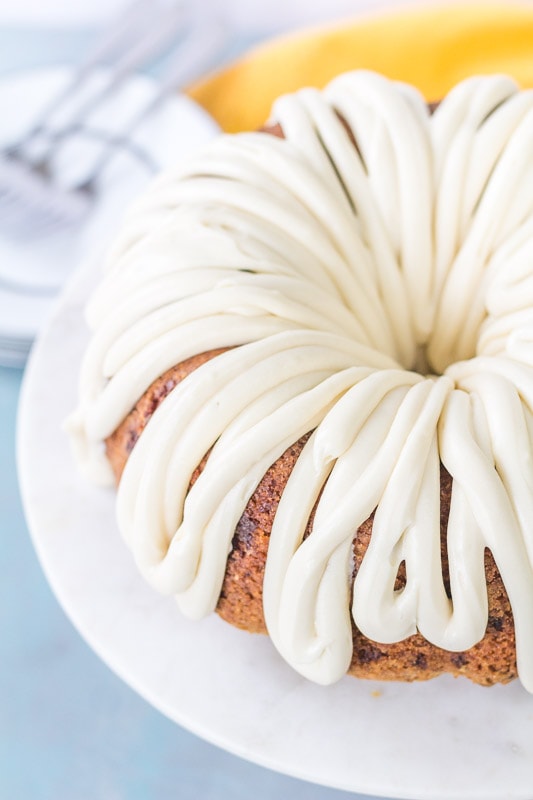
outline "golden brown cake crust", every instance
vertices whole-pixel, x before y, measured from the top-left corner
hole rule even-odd
[[[379,644],[368,639],[353,625],[353,657],[349,672],[354,676],[378,680],[395,680],[408,681],[429,679],[444,672],[464,676],[484,685],[508,682],[516,677],[515,639],[512,612],[501,578],[490,553],[486,550],[485,563],[488,590],[489,618],[485,637],[470,650],[458,653],[445,651],[429,643],[419,634],[394,644]],[[266,633],[262,602],[262,587],[269,537],[280,496],[292,469],[307,439],[308,434],[286,450],[266,473],[249,502],[237,526],[217,610],[220,616],[231,624],[251,632]],[[193,370],[224,350],[216,350],[193,357],[169,370],[154,382],[107,442],[107,454],[118,481],[130,452],[153,412],[168,393]],[[447,562],[445,534],[450,502],[451,478],[443,468],[441,476],[441,531],[443,570],[447,580]],[[360,565],[371,537],[372,521],[370,517],[354,534],[354,578]],[[205,462],[205,458],[192,477],[191,484],[195,481]],[[399,574],[397,588],[401,587],[403,577]],[[308,530],[313,526],[311,517]]]

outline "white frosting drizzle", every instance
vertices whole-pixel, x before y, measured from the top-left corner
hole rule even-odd
[[[222,137],[186,166],[162,177],[132,211],[109,260],[106,276],[90,302],[87,315],[94,334],[81,370],[79,407],[68,423],[81,461],[93,477],[110,480],[102,445],[158,375],[184,359],[215,348],[232,348],[203,364],[172,390],[153,414],[127,462],[118,491],[118,524],[144,576],[159,590],[174,595],[188,616],[201,617],[216,608],[236,523],[269,465],[302,436],[312,431],[283,492],[272,529],[264,585],[264,615],[274,644],[293,667],[314,681],[328,684],[344,675],[352,656],[350,605],[353,537],[359,526],[375,511],[370,545],[355,578],[351,615],[363,634],[380,642],[395,642],[419,631],[433,644],[454,651],[468,649],[484,636],[488,610],[483,551],[490,548],[507,589],[514,615],[519,673],[524,686],[533,692],[533,94],[501,76],[473,78],[456,86],[431,117],[421,96],[411,88],[365,71],[337,77],[322,93],[310,88],[278,100],[271,115],[284,130],[285,140],[258,133]],[[440,546],[440,462],[454,478],[447,538],[452,599],[443,585]],[[206,467],[189,491],[190,476],[210,449]],[[393,590],[400,563],[406,564],[406,588]],[[312,533],[303,540],[309,516],[316,503]]]

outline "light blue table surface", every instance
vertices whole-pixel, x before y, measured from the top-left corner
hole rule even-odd
[[[15,458],[15,432],[17,405],[22,376],[20,371],[0,367],[0,800],[211,800],[265,800],[276,797],[297,800],[343,800],[348,794],[294,780],[248,763],[206,743],[164,717],[131,690],[102,663],[76,632],[53,596],[40,569],[28,533],[18,491]],[[88,38],[87,32],[38,32],[0,29],[0,75],[20,68],[71,61]]]

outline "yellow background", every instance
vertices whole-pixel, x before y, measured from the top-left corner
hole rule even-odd
[[[321,87],[337,74],[355,68],[371,69],[417,86],[429,100],[439,99],[460,79],[473,74],[501,72],[514,76],[522,86],[533,86],[533,5],[529,4],[479,4],[453,5],[386,13],[360,18],[334,27],[323,27],[284,37],[257,48],[231,67],[205,79],[191,89],[190,94],[215,117],[224,130],[232,132],[259,128],[268,117],[272,102],[279,95],[309,85]]]

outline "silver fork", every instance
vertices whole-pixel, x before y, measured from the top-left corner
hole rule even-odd
[[[68,85],[47,107],[23,137],[0,153],[0,229],[15,238],[48,234],[62,227],[80,223],[90,208],[95,195],[96,179],[106,165],[112,153],[109,143],[104,145],[105,158],[100,158],[100,169],[91,182],[69,187],[57,183],[54,172],[54,162],[59,149],[67,139],[82,128],[85,120],[104,102],[114,95],[137,70],[154,60],[187,25],[187,12],[184,3],[176,0],[135,0],[124,16],[118,18],[77,70]],[[55,129],[50,128],[52,120],[65,105],[76,99],[76,95],[98,67],[109,63],[116,56],[114,67],[106,83],[88,96],[68,119]],[[47,146],[36,159],[33,146],[44,138]],[[157,27],[152,24],[155,15]]]
[[[53,115],[59,111],[90,77],[94,71],[103,66],[111,66],[111,61],[119,55],[138,33],[146,19],[147,7],[147,0],[135,0],[127,6],[125,12],[116,17],[95,44],[91,47],[83,61],[75,68],[70,79],[65,86],[45,107],[31,126],[18,141],[10,145],[1,152],[2,157],[22,157],[25,151],[41,134],[46,135],[48,131],[48,126]]]
[[[145,106],[135,111],[133,115],[123,126],[125,133],[107,140],[93,166],[89,175],[76,185],[75,192],[90,197],[96,194],[100,177],[119,149],[132,148],[131,136],[149,116],[155,112],[165,99],[175,91],[203,73],[225,41],[225,32],[218,19],[212,17],[206,21],[196,19],[185,43],[177,49],[166,68],[164,77],[160,81],[157,91]],[[137,154],[154,172],[158,167],[142,154]]]

